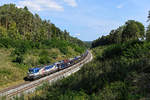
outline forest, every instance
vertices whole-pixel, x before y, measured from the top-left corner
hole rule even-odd
[[[34,15],[29,11],[27,7],[22,8],[18,8],[14,5],[16,4],[6,4],[0,7],[0,37],[3,38],[10,38],[22,40],[27,40],[40,42],[44,40],[58,39],[63,40],[69,41],[69,42],[78,44],[83,46],[84,45],[82,41],[76,38],[70,36],[69,34],[70,33],[65,30],[63,31],[61,30],[48,20],[42,20],[38,14],[34,14]]]
[[[27,7],[21,8],[17,8],[15,4],[6,4],[2,6],[0,6],[0,90],[9,86],[17,84],[24,82],[24,77],[26,77],[29,68],[31,68],[44,65],[51,64],[59,60],[61,60],[73,57],[79,55],[84,52],[87,46],[85,43],[78,39],[71,36],[70,35],[66,30],[62,30],[55,26],[55,24],[51,23],[50,20],[42,20],[38,14],[33,14],[29,11]]]
[[[54,62],[58,60],[71,57],[83,53],[86,48],[87,47],[91,46],[91,50],[94,58],[90,63],[86,64],[82,67],[80,71],[51,85],[45,83],[41,86],[37,88],[35,93],[26,95],[24,94],[20,97],[15,97],[16,100],[148,100],[150,97],[150,32],[150,11],[149,13],[147,22],[149,23],[148,27],[145,27],[141,22],[133,20],[129,20],[125,22],[125,24],[116,29],[112,30],[108,35],[100,37],[92,42],[85,42],[85,44],[80,40],[76,38],[71,37],[66,30],[62,31],[57,27],[49,21],[41,19],[38,14],[33,15],[28,9],[27,7],[22,8],[18,8],[13,4],[8,4],[0,7],[0,88],[6,87],[10,84],[15,84],[14,81],[18,83],[23,81],[22,79],[26,74],[25,72],[31,67],[42,64],[46,64]]]
[[[122,26],[115,30],[112,30],[109,35],[100,37],[98,40],[93,41],[91,50],[94,56],[94,60],[91,62],[83,66],[80,71],[74,74],[69,77],[64,79],[57,82],[51,86],[47,83],[43,84],[43,86],[39,87],[35,93],[29,96],[23,96],[18,99],[39,100],[49,100],[47,99],[54,100],[148,100],[150,91],[150,84],[149,86],[150,80],[150,44],[149,40],[150,36],[150,24],[146,30],[145,29],[143,24],[137,21],[129,20]],[[150,14],[149,12],[148,20],[150,20]]]
[[[92,46],[93,47],[102,46],[104,45],[117,44],[129,41],[141,39],[142,40],[144,40],[146,35],[145,34],[145,29],[144,25],[140,22],[133,20],[128,20],[125,24],[116,29],[111,31],[109,34],[110,35],[104,36],[103,36],[93,41]]]

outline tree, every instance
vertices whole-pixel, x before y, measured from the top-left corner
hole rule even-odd
[[[7,34],[4,34],[7,33],[8,33],[8,38],[21,39],[25,40],[38,41],[49,40],[53,39],[66,40],[70,42],[74,42],[75,44],[84,45],[84,43],[78,39],[71,37],[67,31],[66,30],[64,31],[61,30],[48,20],[42,20],[38,14],[33,15],[28,9],[26,6],[23,8],[19,8],[17,7],[13,4],[5,4],[7,5],[0,6],[0,35],[1,37]],[[6,28],[6,32],[5,31]]]
[[[69,34],[65,29],[64,31],[64,38],[65,40],[69,39]]]
[[[146,40],[149,41],[150,41],[150,25],[149,25],[146,32]]]
[[[25,5],[24,10],[28,11],[27,5],[26,7]]]
[[[128,24],[130,24],[135,23],[139,29],[140,31],[139,38],[144,38],[145,36],[145,30],[144,25],[140,22],[133,20],[129,20],[125,23]]]
[[[117,28],[119,29],[113,30],[108,34],[110,35],[104,36],[103,36],[99,38],[98,39],[93,41],[92,43],[92,47],[95,47],[104,45],[108,45],[116,43],[121,43],[122,39],[122,34],[124,27],[125,26],[120,26],[122,27]]]
[[[114,38],[114,43],[121,43],[122,39],[122,33],[124,29],[124,26],[119,27],[117,30],[115,30],[114,36],[113,34]]]
[[[0,38],[6,38],[8,35],[7,31],[4,27],[0,26]]]
[[[140,30],[137,25],[137,24],[133,22],[129,22],[129,20],[126,24],[126,26],[124,30],[123,29],[122,38],[122,42],[133,40],[137,40],[140,36]]]
[[[9,26],[8,33],[9,37],[16,39],[20,39],[20,34],[19,34],[17,29],[16,24],[15,22],[11,22],[11,24]]]
[[[147,28],[146,35],[146,40],[149,41],[150,41],[150,23]],[[149,10],[148,21],[149,23],[150,20],[150,12]]]
[[[147,21],[149,22],[150,20],[150,12],[149,10],[148,19]]]
[[[136,21],[136,23],[140,31],[140,38],[144,39],[145,35],[145,28],[143,24],[139,22]]]

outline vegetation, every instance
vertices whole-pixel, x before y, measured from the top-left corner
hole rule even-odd
[[[131,41],[121,44],[115,44],[108,46],[102,47],[98,47],[93,49],[93,53],[95,56],[93,61],[85,65],[82,68],[79,72],[65,79],[59,81],[51,86],[48,85],[40,87],[34,95],[26,97],[30,100],[46,100],[50,98],[52,100],[72,100],[70,99],[77,100],[130,100],[137,100],[147,98],[149,97],[150,88],[149,87],[150,67],[149,63],[150,43],[148,42],[135,41]]]
[[[74,74],[69,77],[64,79],[57,82],[51,86],[47,84],[39,87],[34,95],[25,97],[29,100],[50,100],[48,99],[55,100],[97,100],[145,100],[150,97],[149,92],[150,94],[150,84],[149,86],[150,78],[150,49],[149,34],[146,35],[146,41],[144,40],[145,36],[145,32],[144,28],[142,24],[136,21],[130,20],[125,25],[120,27],[116,30],[111,31],[109,35],[101,37],[93,42],[92,46],[96,48],[92,48],[92,52],[94,56],[94,60],[91,62],[83,66],[80,71]],[[147,32],[148,34],[149,30],[149,26]]]
[[[84,42],[86,45],[86,47],[91,48],[92,44],[92,41],[84,41]]]
[[[150,41],[150,24],[149,24],[146,31],[146,40],[149,41]],[[150,21],[150,12],[149,10],[148,21],[149,23]]]
[[[5,4],[7,5],[0,6],[0,61],[0,88],[7,87],[10,85],[14,85],[18,83],[23,82],[24,77],[25,77],[28,70],[28,68],[35,67],[38,65],[42,66],[40,65],[50,64],[59,60],[60,60],[72,57],[79,55],[85,51],[86,45],[80,40],[76,38],[71,37],[67,31],[66,30],[62,31],[52,23],[50,21],[44,20],[41,19],[38,14],[33,15],[28,9],[27,7],[22,8],[18,8],[13,4]]]
[[[31,95],[24,96],[16,99],[41,100],[102,100],[144,100],[150,97],[150,61],[150,24],[148,27],[145,36],[145,30],[143,24],[139,22],[133,20],[129,20],[122,26],[115,30],[112,30],[108,36],[104,36],[92,42],[92,52],[94,56],[94,60],[91,62],[83,66],[80,71],[64,79],[57,82],[51,86],[47,83],[37,89],[35,93]],[[68,33],[65,31],[59,33],[58,28],[54,27],[54,25],[49,24],[52,29],[49,34],[52,32],[53,35],[49,35],[45,37],[45,35],[39,36],[39,33],[43,33],[50,32],[42,28],[42,30],[28,30],[29,26],[23,26],[21,30],[17,26],[19,23],[12,23],[11,29],[8,24],[8,18],[5,18],[5,20],[1,20],[3,24],[0,29],[1,35],[4,38],[1,38],[0,46],[3,50],[7,48],[9,53],[5,53],[5,55],[0,55],[1,56],[9,56],[4,59],[11,60],[9,57],[13,57],[11,64],[26,65],[34,65],[38,64],[51,63],[48,61],[52,61],[59,58],[60,54],[67,56],[71,56],[72,53],[81,53],[85,50],[77,45],[78,44],[81,46],[82,43],[76,39],[72,39],[74,40],[76,44],[70,43],[72,38],[63,37],[62,33]],[[3,67],[3,70],[0,70],[0,75],[10,75],[12,72]],[[23,9],[18,10],[28,11],[26,7]],[[15,40],[10,38],[12,35],[15,36]],[[25,34],[31,31],[31,35],[25,35]],[[2,78],[7,79],[7,77],[0,76]],[[28,68],[19,66],[22,69]],[[17,31],[12,28],[17,27],[17,30]],[[150,21],[150,13],[148,17]],[[35,33],[37,36],[33,37]],[[146,42],[144,39],[146,36]],[[31,41],[27,41],[28,38]],[[51,54],[50,51],[54,51]],[[7,4],[3,7],[8,6]],[[34,17],[38,15],[32,16]],[[2,52],[6,52],[5,50]]]
[[[28,9],[27,7],[22,8],[18,8],[13,4],[6,4],[0,7],[0,37],[3,38],[10,38],[24,40],[36,41],[37,42],[45,40],[50,40],[56,38],[60,40],[64,40],[68,41],[72,43],[75,43],[81,46],[85,46],[83,42],[80,40],[76,38],[71,37],[67,31],[66,30],[62,31],[52,23],[48,20],[42,20],[39,16],[38,14],[33,15]]]
[[[145,35],[145,31],[144,26],[143,24],[137,21],[131,20],[128,21],[124,24],[126,25],[121,26],[117,29],[116,30],[112,30],[109,34],[110,35],[104,36],[103,36],[94,41],[93,40],[92,47],[95,47],[100,46],[107,45],[113,44],[118,43],[116,44],[121,43],[132,40],[138,40],[139,38],[144,39]]]

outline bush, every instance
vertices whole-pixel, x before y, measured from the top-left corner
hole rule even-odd
[[[103,59],[112,58],[116,57],[121,55],[122,53],[123,48],[122,48],[121,44],[115,44],[117,45],[112,45],[105,49],[102,55],[102,57]]]
[[[47,56],[44,56],[40,57],[39,63],[41,64],[45,64],[50,63],[51,59]]]
[[[12,61],[18,63],[20,64],[23,63],[24,58],[22,57],[24,56],[20,55],[18,56],[17,56],[15,60]]]

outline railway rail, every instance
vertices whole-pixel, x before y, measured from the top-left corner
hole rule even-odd
[[[35,91],[37,87],[42,85],[42,83],[47,82],[49,82],[51,84],[58,80],[68,76],[76,72],[85,64],[89,62],[93,59],[92,55],[90,51],[88,51],[88,54],[83,60],[76,64],[72,66],[58,72],[54,73],[50,75],[37,80],[31,82],[27,81],[21,84],[11,87],[5,89],[1,91],[0,92],[0,97],[5,96],[8,98],[10,98],[17,95],[18,96],[19,96],[23,93],[30,93]]]

